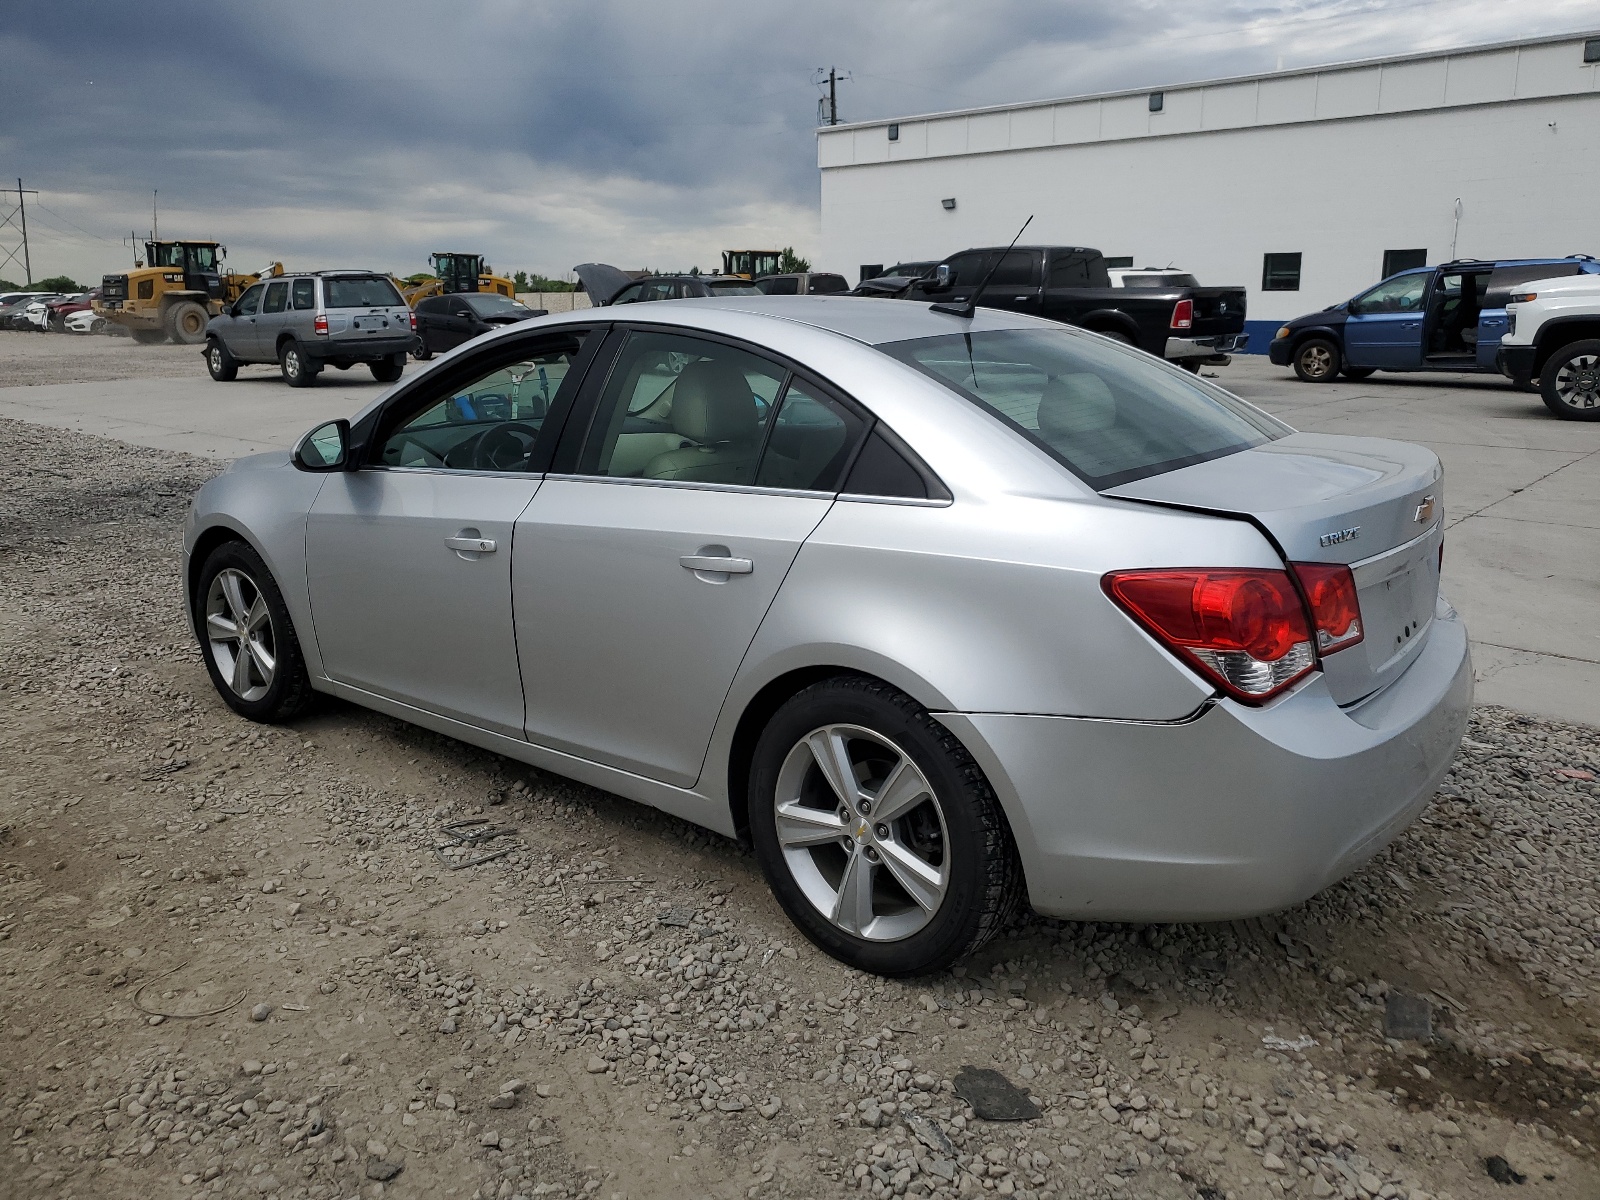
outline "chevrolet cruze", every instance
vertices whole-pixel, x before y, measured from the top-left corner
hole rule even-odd
[[[247,719],[286,722],[325,692],[748,840],[787,915],[819,947],[858,968],[898,976],[936,969],[983,944],[1022,903],[1055,917],[1147,921],[1235,918],[1294,905],[1349,873],[1395,837],[1429,801],[1462,736],[1473,691],[1466,630],[1438,590],[1445,492],[1437,457],[1405,442],[1299,433],[1214,385],[1119,343],[1043,320],[981,308],[972,316],[865,298],[739,296],[576,312],[517,324],[451,352],[352,418],[312,429],[292,451],[247,457],[199,490],[186,526],[185,594],[205,664],[222,698]]]

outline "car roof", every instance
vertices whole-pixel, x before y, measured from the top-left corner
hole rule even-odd
[[[1036,327],[1070,331],[1071,327],[1037,317],[980,307],[971,320],[933,311],[929,305],[919,302],[840,295],[772,296],[757,294],[661,301],[629,309],[626,315],[591,308],[535,319],[540,326],[595,321],[646,322],[656,320],[693,326],[695,314],[711,313],[747,316],[775,322],[804,325],[874,346],[892,342],[945,334]]]

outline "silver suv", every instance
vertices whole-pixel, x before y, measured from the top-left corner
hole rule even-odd
[[[372,271],[342,270],[287,274],[256,283],[206,326],[206,361],[213,380],[235,380],[240,363],[279,363],[285,382],[294,387],[312,387],[325,364],[344,370],[359,362],[368,364],[376,381],[393,382],[400,378],[414,337],[415,317],[389,277]]]

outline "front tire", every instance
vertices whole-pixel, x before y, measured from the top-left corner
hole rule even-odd
[[[205,330],[210,318],[206,308],[194,301],[180,301],[169,308],[165,317],[166,332],[172,343],[188,345],[199,344],[205,340]]]
[[[879,681],[849,675],[822,681],[801,691],[775,713],[758,740],[751,767],[749,794],[750,830],[757,858],[780,905],[804,935],[826,953],[857,969],[889,976],[917,975],[941,969],[983,945],[1009,921],[1023,896],[1020,862],[999,802],[981,770],[953,734],[907,696]]]
[[[280,351],[280,367],[283,379],[291,387],[301,388],[314,386],[320,369],[318,365],[304,353],[303,349],[296,341],[286,341]]]
[[[432,358],[434,353],[424,333],[420,331],[416,336],[411,353],[418,361],[426,361]]]
[[[403,352],[369,364],[371,372],[375,380],[382,383],[392,383],[398,381],[401,377],[405,366],[406,356]]]
[[[279,723],[292,720],[314,699],[301,648],[279,588],[258,553],[243,541],[228,541],[212,551],[202,568],[194,599],[196,633],[211,681],[225,702],[240,715],[256,722]]]
[[[1332,342],[1324,338],[1310,338],[1295,349],[1292,362],[1296,375],[1301,381],[1311,383],[1331,383],[1338,377],[1342,363],[1338,347]]]
[[[1552,413],[1563,419],[1586,421],[1600,421],[1600,339],[1585,339],[1558,348],[1546,362],[1539,377],[1539,388],[1543,401]]]
[[[220,338],[214,337],[209,340],[206,352],[206,361],[209,374],[214,381],[225,382],[234,381],[237,377],[239,365]]]

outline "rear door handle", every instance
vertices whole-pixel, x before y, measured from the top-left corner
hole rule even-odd
[[[495,540],[477,537],[455,536],[444,539],[449,548],[457,551],[487,554],[495,552],[497,547]]]
[[[753,572],[753,560],[731,557],[692,555],[680,556],[680,565],[688,570],[729,574],[749,574]]]

